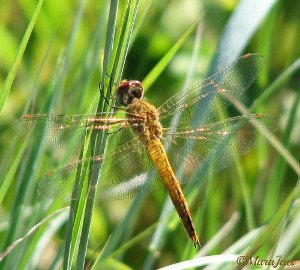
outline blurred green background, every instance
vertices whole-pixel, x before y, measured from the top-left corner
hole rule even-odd
[[[202,245],[208,249],[201,255],[222,254],[227,248],[242,241],[243,245],[230,253],[244,254],[251,246],[262,259],[273,258],[278,252],[286,259],[300,259],[299,203],[294,203],[295,196],[299,198],[299,193],[293,194],[299,173],[300,143],[299,75],[300,35],[300,2],[290,0],[262,3],[255,1],[208,0],[204,1],[189,0],[185,1],[174,0],[170,1],[140,1],[136,20],[122,78],[143,80],[195,21],[200,22],[187,37],[169,63],[155,79],[146,93],[147,99],[157,106],[182,89],[192,60],[196,63],[193,67],[193,82],[200,81],[210,72],[226,65],[238,56],[248,52],[258,52],[265,56],[266,64],[255,84],[241,98],[243,104],[253,112],[269,113],[279,122],[279,129],[274,136],[278,139],[272,145],[267,142],[240,159],[241,167],[232,166],[218,175],[203,180],[197,189],[187,193]],[[63,202],[44,200],[36,194],[36,187],[40,177],[56,167],[78,158],[78,152],[70,150],[52,149],[23,143],[22,138],[16,138],[11,126],[21,114],[32,113],[79,114],[94,111],[99,98],[98,84],[101,80],[107,22],[110,1],[51,1],[44,1],[0,116],[0,253],[15,240],[25,235],[33,226],[55,210],[64,207]],[[153,269],[192,258],[196,253],[175,213],[161,226],[150,227],[159,220],[168,195],[163,191],[147,196],[133,209],[132,200],[96,203],[93,212],[86,263],[90,268],[111,234],[114,242],[95,269]],[[22,241],[0,264],[3,269],[53,269],[62,263],[68,216],[66,211],[62,215],[48,221],[32,235]],[[37,1],[0,1],[0,85],[3,94],[8,73],[18,52],[24,33],[37,5]],[[120,0],[116,20],[116,31],[120,31],[124,14],[128,3]],[[257,243],[258,234],[251,236],[249,242],[241,237],[256,229],[263,232],[264,242]],[[192,56],[197,31],[199,47]],[[219,234],[221,235],[209,247],[204,245]],[[230,220],[230,226],[225,233],[220,229]],[[234,263],[226,267],[232,270]],[[18,212],[18,221],[14,216]]]

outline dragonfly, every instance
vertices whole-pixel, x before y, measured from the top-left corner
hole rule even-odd
[[[34,141],[36,135],[43,135],[42,143],[64,147],[78,147],[86,137],[88,132],[108,131],[108,142],[103,156],[94,156],[82,159],[55,169],[44,176],[38,184],[38,193],[49,198],[79,199],[81,187],[74,185],[79,166],[83,170],[89,170],[91,178],[95,173],[98,180],[96,198],[102,200],[131,198],[144,191],[152,192],[165,187],[176,210],[188,234],[195,246],[200,246],[199,238],[192,220],[189,208],[181,186],[194,180],[204,178],[207,174],[217,172],[226,167],[239,156],[244,154],[262,142],[260,134],[267,130],[274,131],[276,125],[271,116],[260,113],[238,116],[220,120],[233,99],[238,99],[252,84],[258,75],[264,64],[264,58],[261,54],[250,53],[239,57],[226,67],[208,78],[174,95],[157,108],[143,98],[143,86],[140,81],[132,80],[122,80],[116,88],[115,98],[120,109],[113,112],[103,112],[95,114],[71,115],[57,115],[35,114],[25,115],[18,119],[15,125],[15,130],[27,140]]]

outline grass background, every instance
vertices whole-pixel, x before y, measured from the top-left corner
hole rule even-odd
[[[276,118],[280,127],[271,142],[266,143],[239,160],[240,166],[234,165],[215,176],[201,180],[199,185],[187,189],[187,195],[202,245],[200,256],[229,253],[242,254],[246,253],[265,259],[281,255],[286,259],[299,259],[300,226],[298,181],[300,149],[299,76],[300,5],[294,1],[269,1],[265,5],[258,1],[192,1],[106,1],[22,1],[2,1],[0,5],[1,22],[0,27],[1,48],[0,53],[1,112],[0,119],[0,253],[19,238],[18,243],[0,263],[0,269],[54,269],[58,267],[82,269],[84,265],[88,268],[103,269],[153,269],[191,259],[197,255],[180,222],[163,191],[142,198],[93,204],[91,200],[75,202],[71,205],[73,219],[69,219],[67,206],[58,200],[53,202],[37,196],[36,187],[41,176],[55,168],[79,157],[77,151],[44,148],[39,143],[31,144],[17,137],[11,128],[12,123],[24,113],[81,114],[102,109],[103,103],[99,99],[98,82],[107,85],[109,72],[117,82],[120,77],[141,80],[146,84],[146,97],[157,106],[183,88],[184,84],[202,80],[206,75],[223,66],[245,52],[259,52],[267,58],[266,65],[255,85],[243,95],[244,112],[262,112],[270,114]],[[222,269],[233,269],[236,263],[226,264],[224,258],[218,258]],[[41,221],[41,226],[25,237]],[[104,149],[96,149],[99,154]]]

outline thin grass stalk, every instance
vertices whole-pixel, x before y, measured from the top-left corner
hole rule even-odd
[[[294,201],[299,197],[300,191],[300,180],[298,177],[298,181],[297,183],[292,191],[280,207],[277,212],[271,220],[261,231],[254,242],[251,245],[245,255],[245,256],[250,257],[252,257],[262,246],[265,242],[273,236],[273,232],[278,226],[282,221],[284,221],[289,214]],[[244,265],[240,264],[236,269],[238,270],[243,269]]]
[[[0,205],[1,205],[12,182],[18,167],[28,144],[27,142],[23,142],[22,146],[18,150],[17,156],[14,154],[13,150],[16,146],[19,139],[19,137],[14,136],[11,146],[5,158],[5,161],[2,162],[0,169],[0,179],[3,179],[3,181],[0,180],[1,185],[0,186]],[[28,99],[23,111],[23,115],[27,113],[34,102],[38,86],[43,68],[49,55],[50,50],[53,40],[51,39],[47,48],[46,52],[38,69],[38,72],[32,89],[30,95],[29,93],[30,98]],[[4,174],[11,158],[13,158],[13,162],[5,175]]]
[[[77,258],[76,269],[84,269],[84,266],[87,248],[89,236],[91,219],[92,217],[94,203],[96,192],[96,188],[98,180],[98,175],[100,170],[100,166],[95,172],[93,169],[91,165],[88,175],[89,182],[86,203],[84,212],[83,223],[79,245],[78,254]],[[106,132],[101,132],[101,135],[98,131],[93,131],[91,135],[90,144],[91,156],[103,155],[104,149],[103,142],[106,140],[107,134]],[[118,1],[113,1],[112,0],[111,6],[116,13],[117,11]],[[101,103],[99,99],[97,111],[98,113],[104,105],[104,102]],[[108,100],[109,98],[108,91],[106,97]],[[80,181],[80,175],[76,178]],[[117,5],[115,7],[113,4],[113,2]],[[103,71],[106,72],[104,68]]]
[[[120,72],[122,71],[129,46],[129,42],[131,38],[133,26],[135,22],[139,1],[131,1],[128,5],[123,17],[122,24],[122,28],[117,42],[118,46],[116,46],[112,55],[116,55],[116,60],[112,66],[111,69],[112,78],[120,78],[121,74]],[[129,220],[131,220],[133,215],[136,211],[129,210],[127,216],[123,219],[125,222],[120,224],[110,239],[110,241],[107,246],[102,255],[100,261],[105,259],[113,250],[120,240],[121,236],[124,234],[124,230],[127,226]]]
[[[71,87],[72,91],[76,97],[74,100],[74,104],[76,104],[76,113],[84,111],[84,102],[88,97],[87,95],[88,91],[83,91],[83,89],[87,89],[91,82],[93,78],[96,69],[99,65],[99,59],[101,50],[98,49],[101,48],[104,38],[105,25],[107,17],[107,13],[108,3],[104,2],[101,5],[97,16],[98,18],[95,29],[91,33],[89,37],[90,41],[88,42],[89,46],[86,48],[84,58],[83,56],[84,62],[80,67],[80,71],[79,72],[80,76],[78,80],[75,80]],[[92,104],[89,108],[89,114],[92,108]],[[96,89],[98,87],[95,85]],[[102,68],[102,66],[99,67]]]
[[[166,217],[171,215],[169,214],[175,211],[173,206],[170,201],[168,197],[167,197],[159,219],[158,224],[150,243],[149,253],[144,263],[143,269],[151,269],[157,257],[156,255],[162,247],[165,242],[166,235],[168,230],[167,226]],[[174,56],[177,51],[182,45],[188,36],[192,31],[196,25],[195,22],[182,36],[178,41],[152,70],[145,79],[146,83],[146,87],[150,87],[166,67],[169,62]],[[192,80],[194,71],[197,63],[197,57],[200,46],[201,40],[201,26],[202,25],[198,24],[191,60],[182,91],[185,91],[190,84]],[[174,115],[170,126],[176,130],[176,126],[178,126],[181,113]],[[168,146],[165,147],[168,149]]]
[[[86,69],[84,64],[84,71],[80,72],[82,80],[79,80],[83,83],[74,85],[73,91],[76,91],[76,89],[81,90],[79,94],[83,95],[83,89],[87,89],[86,87],[89,83],[92,77],[92,71],[96,64],[98,58],[100,43],[102,40],[102,34],[105,15],[106,7],[105,5],[101,5],[99,15],[99,19],[96,25],[96,29],[91,34],[92,38],[91,46],[87,50],[87,52],[84,58],[89,64]],[[73,209],[70,213],[71,221],[73,219],[72,228],[68,228],[67,232],[66,246],[65,251],[70,257],[73,258],[74,254],[75,247],[77,242],[78,235],[80,232],[82,221],[82,213],[86,203],[82,199],[79,203],[79,205],[77,201],[71,202],[72,205],[74,202],[74,210],[77,203],[76,207],[77,211],[76,214]],[[85,181],[80,181],[85,177],[81,175],[80,172],[83,167],[79,166],[77,172],[77,174],[75,186],[82,186],[83,191],[85,189],[84,185]],[[83,150],[80,154],[79,159],[81,159],[84,155]],[[72,234],[68,234],[71,230]],[[83,103],[80,100],[79,103]],[[93,55],[93,57],[90,56]],[[72,263],[69,264],[72,265]]]
[[[4,248],[12,242],[14,238],[13,236],[17,233],[16,231],[19,226],[20,220],[22,217],[21,212],[25,201],[29,201],[30,199],[28,195],[33,185],[34,170],[30,171],[27,167],[32,168],[33,164],[28,164],[28,155],[34,156],[32,150],[25,149],[29,146],[28,141],[24,141],[20,149],[18,149],[18,153],[14,157],[13,163],[5,176],[4,180],[1,186],[1,190],[3,197],[6,195],[6,191],[10,185],[11,180],[16,176],[15,172],[20,164],[22,169],[18,172],[18,178],[21,184],[17,187],[17,191],[14,199],[12,208],[15,210],[11,212],[11,217],[12,221],[8,231],[7,238],[7,243],[3,242],[2,244],[6,244],[2,247]],[[30,107],[31,107],[35,99],[36,92],[37,86],[49,52],[51,45],[51,40],[47,49],[47,50],[39,67],[37,75],[30,93],[28,93],[30,98],[28,99],[22,114],[27,114]],[[18,249],[18,256],[10,256],[6,259],[2,265],[7,265],[12,264],[16,265],[21,257],[25,249],[25,245],[21,245]],[[14,140],[11,147],[9,155],[13,155],[13,149],[16,144],[17,146],[17,141],[21,139],[20,136],[14,136]],[[37,164],[39,159],[38,158],[39,154],[36,152],[35,163]],[[27,158],[25,158],[24,153],[27,153]],[[22,178],[27,174],[28,178]]]
[[[259,0],[248,0],[244,1],[240,1],[231,15],[225,26],[221,37],[215,54],[210,67],[208,74],[212,75],[216,70],[230,62],[239,56],[244,50],[248,44],[255,32],[262,23],[272,9],[276,4],[278,0],[265,1],[263,2]]]
[[[288,68],[284,70],[282,74],[276,78],[276,80],[266,89],[263,92],[252,104],[249,108],[249,111],[252,112],[261,104],[264,102],[278,91],[280,90],[282,86],[286,83],[288,79],[292,77],[300,68],[300,58],[297,58]]]
[[[38,166],[42,152],[42,148],[41,143],[43,139],[43,134],[36,139],[36,144],[32,145],[28,153],[28,158],[23,160],[22,166],[23,168],[19,174],[18,178],[19,178],[20,185],[12,207],[13,211],[11,211],[11,220],[12,220],[9,233],[7,235],[7,239],[5,245],[6,247],[15,239],[19,226],[22,208],[25,204],[29,197],[28,195],[31,187],[34,186],[33,183],[37,171],[36,169]],[[56,90],[53,95],[47,100],[45,111],[49,112],[52,110],[55,100],[59,93]],[[54,83],[54,89],[58,90],[61,83],[62,76],[58,75],[65,69],[61,68],[59,70]],[[4,263],[4,270],[6,267],[10,268],[12,264],[16,264],[18,260],[17,258],[9,257]],[[20,257],[23,253],[19,253]]]
[[[10,70],[7,77],[6,78],[4,85],[1,92],[0,93],[0,112],[1,112],[6,99],[8,95],[20,64],[27,45],[32,32],[39,14],[43,4],[44,0],[39,0],[34,13],[31,18],[31,19],[27,27],[21,42],[19,46],[18,53]]]
[[[284,177],[284,173],[286,172],[287,164],[286,160],[281,156],[277,160],[273,172],[273,176],[271,180],[267,189],[268,191],[265,198],[262,216],[261,219],[265,220],[269,219],[276,211],[278,209],[278,205],[280,196],[280,188],[282,184]],[[282,144],[289,148],[291,137],[292,132],[297,123],[296,114],[299,107],[300,101],[300,91],[298,91],[293,105],[288,117],[288,121],[287,126],[283,129],[285,132],[282,140]],[[276,199],[273,198],[278,198]]]
[[[245,173],[241,164],[240,160],[237,160],[236,158],[235,163],[237,169],[238,177],[238,178],[243,196],[243,198],[245,206],[246,219],[247,227],[249,231],[254,229],[255,227],[255,222],[253,204],[252,206],[251,199],[249,189],[249,188],[246,181]]]
[[[268,134],[270,135],[266,138],[272,146],[280,153],[291,167],[292,167],[296,174],[300,176],[300,165],[296,158],[292,155],[286,147],[273,135]],[[247,114],[251,113],[249,111],[240,101],[236,100],[233,104],[242,114]]]
[[[90,167],[89,177],[90,181],[88,193],[88,197],[86,203],[86,207],[85,211],[81,237],[79,246],[77,264],[75,269],[83,269],[84,265],[89,233],[92,214],[93,208],[96,192],[96,188],[98,180],[100,168],[98,166],[97,171],[93,171],[93,176],[92,174],[92,167]],[[131,17],[128,16],[122,26],[124,30],[129,26],[129,32],[121,30],[120,39],[126,41],[123,43],[118,43],[118,48],[114,62],[113,66],[117,71],[121,73],[123,68],[128,48],[129,41],[131,36],[133,25],[135,20],[135,16]],[[107,132],[103,132],[103,134],[96,132],[92,132],[91,139],[91,146],[92,156],[98,155],[103,155],[105,142],[107,137]],[[136,15],[137,10],[137,6],[132,6],[130,1],[127,8],[128,12],[133,10],[133,14]],[[99,102],[97,111],[100,111],[103,107],[103,103]],[[107,92],[106,98],[109,99],[109,92]]]
[[[71,35],[70,35],[66,49],[65,55],[66,55],[64,63],[64,67],[62,71],[66,71],[66,70],[69,66],[71,61],[71,57],[74,46],[75,41],[82,19],[85,2],[85,0],[79,0],[78,8],[76,12],[75,17],[72,28]],[[70,245],[72,237],[72,234],[68,233],[70,232],[70,227],[73,227],[74,216],[77,211],[75,210],[77,207],[77,202],[74,201],[76,200],[72,200],[70,208],[68,223],[67,228],[67,232],[65,244],[65,251],[64,256],[63,269],[69,269],[69,268],[71,264],[70,256],[71,250],[71,245]],[[62,78],[66,73],[67,72],[61,72],[59,78],[61,82]],[[79,156],[82,157],[82,151]]]
[[[110,66],[113,61],[114,57],[112,57],[114,46],[115,35],[117,19],[118,1],[114,0],[116,1],[111,1],[109,12],[108,21],[106,32],[104,50],[103,68],[102,69],[101,83],[99,84],[99,88],[100,92],[102,91],[104,95],[108,96],[110,94],[105,91],[110,90],[108,87],[103,87],[109,84],[110,79],[107,75],[107,74],[111,74],[111,71]],[[103,99],[103,102],[102,107],[105,112],[107,107],[107,105]]]

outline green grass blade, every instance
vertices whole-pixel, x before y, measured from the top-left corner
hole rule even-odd
[[[0,112],[1,112],[8,94],[10,90],[20,64],[25,50],[34,27],[40,11],[43,4],[44,0],[39,0],[34,13],[27,27],[24,35],[20,44],[17,55],[12,66],[6,79],[3,87],[1,92],[0,93]]]
[[[25,141],[19,149],[16,155],[13,151],[15,147],[16,143],[20,138],[17,136],[15,136],[13,141],[12,141],[10,149],[7,154],[5,159],[8,163],[8,160],[13,158],[13,163],[11,164],[9,169],[6,175],[1,175],[5,171],[3,167],[1,168],[2,170],[0,175],[0,179],[4,179],[0,182],[0,204],[2,204],[4,198],[5,198],[7,191],[11,185],[14,176],[15,176],[17,169],[20,164],[22,158],[28,144]],[[23,112],[23,115],[27,113],[36,96],[37,87],[40,80],[42,71],[45,65],[47,59],[49,55],[50,47],[51,49],[52,39],[49,43],[46,53],[44,56],[40,66],[38,69],[38,72],[34,82],[34,85],[29,94],[29,98]],[[5,164],[4,161],[3,164]]]
[[[18,150],[17,156],[16,154],[13,161],[13,162],[10,166],[10,167],[6,175],[3,176],[3,180],[1,181],[0,192],[0,205],[2,205],[3,201],[12,182],[16,173],[18,167],[23,156],[25,150],[28,145],[27,143],[23,143],[21,147]]]
[[[126,252],[128,250],[133,247],[140,242],[141,242],[152,233],[155,228],[157,224],[155,224],[149,227],[139,234],[131,239],[127,242],[118,248],[112,253],[110,254],[109,258],[120,256]],[[97,266],[99,267],[102,265],[103,261],[103,255],[106,248],[110,240],[110,238],[109,238],[96,260],[91,269],[98,269],[96,268]]]
[[[77,259],[76,252],[76,246],[77,246],[82,233],[81,230],[82,225],[84,216],[83,214],[85,210],[86,206],[86,201],[82,198],[79,202],[74,200],[72,200],[70,207],[70,211],[68,223],[67,228],[67,233],[66,237],[63,264],[63,269],[71,269],[73,262]],[[73,47],[75,39],[76,34],[78,31],[83,14],[85,1],[81,0],[75,18],[73,26],[71,35],[69,39],[69,43],[67,49],[67,53],[70,53]],[[78,168],[78,172],[76,178],[75,185],[80,185],[80,168]],[[84,197],[86,194],[86,189],[82,189],[82,196]],[[80,152],[79,160],[83,158],[83,151]],[[101,35],[101,32],[97,31],[99,36]],[[82,186],[84,183],[82,180]]]
[[[22,259],[18,265],[19,269],[37,268],[41,257],[47,251],[49,247],[49,243],[53,237],[57,232],[66,222],[68,215],[69,207],[64,207],[53,212],[44,218],[42,220],[32,227],[30,231],[35,230],[37,225],[40,227],[34,234],[31,239],[27,239],[26,247],[23,253]]]
[[[277,79],[265,90],[263,92],[253,103],[249,109],[250,111],[254,111],[257,107],[273,95],[278,91],[280,90],[284,83],[296,73],[300,68],[300,58],[297,58],[293,63],[292,65],[291,65],[286,69],[284,71],[281,75],[277,77]]]
[[[275,0],[262,2],[259,0],[248,0],[244,1],[241,1],[228,21],[225,27],[220,41],[218,44],[217,51],[212,62],[209,74],[223,66],[227,64],[239,56],[243,51],[249,42],[254,33],[261,24],[268,14],[269,10],[279,1]]]
[[[262,220],[267,220],[277,211],[278,205],[279,200],[273,198],[280,198],[280,190],[284,183],[284,175],[286,171],[287,167],[287,162],[281,155],[278,159],[275,164],[273,174],[268,187],[268,192],[265,197],[265,200],[262,215]],[[297,126],[297,120],[296,115],[299,107],[300,101],[300,93],[299,90],[295,99],[294,103],[288,116],[288,121],[287,125],[284,129],[285,132],[282,140],[282,144],[289,148],[290,144],[291,136],[293,128]]]
[[[124,237],[124,235],[128,233],[128,229],[130,226],[132,222],[132,220],[136,220],[137,218],[138,212],[140,209],[142,205],[142,203],[145,197],[141,195],[139,195],[134,198],[130,208],[129,209],[126,214],[122,221],[122,222],[119,223],[117,227],[112,234],[109,242],[106,249],[105,249],[99,262],[108,258],[114,251],[118,246],[121,241],[122,237]]]
[[[120,1],[111,1],[110,5],[106,35],[105,40],[104,55],[102,73],[102,77],[100,87],[101,87],[100,91],[108,90],[108,88],[104,86],[109,85],[109,82],[110,78],[105,74],[111,74],[111,69],[110,65],[112,65],[113,59],[112,55],[114,46],[115,34],[117,20],[118,2]],[[105,110],[105,101],[103,98],[101,107]],[[106,92],[103,94],[107,94]]]
[[[100,259],[101,261],[102,255],[108,244],[110,240],[110,237],[109,237],[106,242],[102,249],[101,250],[95,261],[91,267],[91,270],[96,270],[97,268],[95,267],[99,267],[98,266]]]
[[[149,253],[145,261],[144,266],[145,269],[152,269],[156,256],[155,254],[160,251],[165,242],[166,237],[168,232],[168,223],[166,217],[168,217],[175,212],[174,208],[167,197],[159,219],[158,225],[151,240],[149,249]],[[198,52],[200,47],[201,39],[201,25],[198,25],[197,32],[194,42],[193,52],[192,54],[190,63],[185,82],[183,88],[182,92],[187,89],[186,85],[190,85],[197,63],[198,56]],[[188,30],[180,39],[182,41],[181,45],[182,45],[189,32],[193,29],[195,25],[192,25]],[[179,115],[173,119],[171,126],[174,127],[178,125]],[[165,56],[159,63],[157,66],[166,67],[167,62],[164,60]],[[176,43],[166,55],[173,55],[173,53],[169,53],[173,50],[174,46],[176,52],[178,50]],[[156,69],[155,68],[149,73],[156,74],[152,71]],[[167,59],[170,57],[165,58]]]
[[[61,209],[60,209],[48,216],[42,220],[34,226],[27,232],[27,234],[22,237],[18,239],[9,246],[8,246],[4,252],[0,253],[0,263],[4,258],[4,257],[8,255],[13,249],[23,241],[34,233],[35,233],[36,230],[49,220],[53,218],[55,216],[65,211],[68,207],[65,208]]]
[[[127,9],[128,13],[125,13],[125,20],[123,21],[122,28],[118,42],[117,46],[116,55],[114,59],[112,72],[114,77],[119,75],[115,73],[121,73],[123,68],[131,36],[136,14],[139,1],[132,1],[128,4]],[[95,194],[98,179],[95,177],[89,181],[91,181],[88,192],[88,197],[84,213],[84,217],[82,230],[81,237],[79,245],[78,256],[77,260],[76,269],[83,269],[84,265],[89,235],[91,218],[93,210]],[[107,134],[103,134],[103,136],[93,132],[91,138],[91,144],[92,156],[99,155],[103,154],[105,142]],[[100,102],[97,111],[101,110],[101,104]],[[100,171],[100,168],[97,169]]]
[[[264,243],[273,236],[273,232],[278,225],[289,215],[291,207],[293,203],[300,195],[300,181],[298,180],[297,184],[281,206],[280,207],[277,212],[271,220],[269,224],[264,227],[264,228],[259,234],[256,240],[252,244],[245,255],[246,256],[253,257],[253,256]],[[238,269],[242,269],[243,267],[242,265],[237,268]]]
[[[133,44],[137,36],[138,35],[143,24],[147,18],[147,15],[148,17],[150,11],[153,7],[155,3],[155,0],[149,0],[151,1],[147,1],[146,8],[145,8],[142,10],[141,11],[142,15],[140,17],[138,21],[137,19],[136,25],[133,32],[131,40],[131,45]]]
[[[123,70],[131,38],[134,24],[135,24],[136,17],[138,9],[139,1],[137,0],[133,0],[129,2],[129,3],[123,17],[122,28],[121,30],[119,39],[117,40],[117,44],[115,44],[116,49],[117,48],[115,56],[116,62],[115,60],[114,65],[112,69],[112,74],[113,78],[116,78],[118,82],[119,81],[121,77]]]
[[[300,164],[298,161],[288,150],[279,140],[278,138],[277,138],[273,135],[269,134],[267,138],[267,139],[270,143],[282,156],[293,169],[297,175],[300,175]],[[243,114],[247,114],[251,113],[249,111],[240,101],[236,100],[233,104],[238,110],[240,112]]]
[[[187,38],[192,32],[198,24],[198,20],[192,24],[189,28],[180,38],[174,45],[164,56],[155,66],[147,75],[143,80],[144,91],[146,92],[156,80],[167,66],[178,51],[184,43]]]

